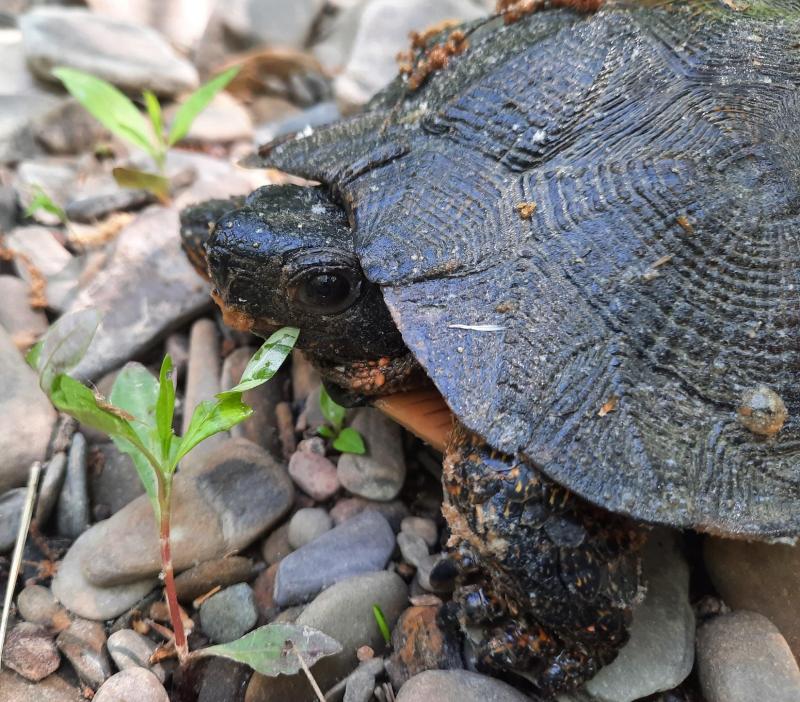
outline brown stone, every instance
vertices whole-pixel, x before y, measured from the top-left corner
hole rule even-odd
[[[8,635],[3,653],[3,660],[4,664],[27,679],[36,682],[46,677],[58,669],[61,659],[53,640],[53,636],[44,628],[27,622],[23,622],[14,627]]]

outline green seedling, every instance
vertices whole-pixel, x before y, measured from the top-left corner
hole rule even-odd
[[[33,197],[30,203],[24,212],[24,217],[31,217],[40,211],[46,211],[56,216],[63,225],[67,225],[68,221],[66,213],[63,208],[56,204],[40,185],[33,185]]]
[[[69,93],[79,101],[87,111],[116,136],[141,149],[151,156],[157,168],[158,173],[149,173],[129,168],[114,168],[113,174],[120,187],[147,189],[163,201],[169,198],[170,183],[165,174],[166,159],[169,149],[186,137],[193,122],[217,94],[225,88],[240,70],[236,66],[218,75],[200,87],[183,102],[168,129],[164,126],[161,105],[155,94],[150,91],[144,91],[142,96],[147,118],[140,111],[133,101],[107,81],[75,69],[60,66],[52,72],[63,84]]]
[[[332,444],[335,449],[344,453],[364,454],[366,449],[363,439],[359,432],[351,427],[344,427],[346,409],[334,401],[323,385],[320,396],[320,408],[328,424],[322,426],[317,429],[317,433],[327,439],[332,439]]]
[[[387,645],[391,644],[391,633],[383,612],[378,604],[373,604],[372,609],[373,615],[380,631]]]
[[[170,539],[170,521],[173,480],[179,461],[204,439],[229,429],[250,416],[253,410],[242,402],[242,393],[266,382],[272,377],[290,353],[299,333],[297,329],[286,327],[273,334],[251,358],[237,386],[199,404],[193,413],[186,435],[178,437],[172,428],[176,397],[170,356],[164,357],[158,380],[140,363],[128,363],[120,372],[107,399],[67,374],[83,359],[100,322],[98,312],[90,309],[62,317],[31,350],[26,357],[29,364],[38,372],[41,386],[58,409],[109,435],[120,450],[130,455],[152,505],[160,536],[160,549],[164,586],[179,659],[183,664],[190,658],[175,588]],[[270,624],[255,630],[237,641],[193,652],[192,656],[213,655],[227,657],[247,664],[265,675],[292,674],[302,668],[313,682],[309,669],[319,658],[340,652],[341,646],[325,634],[306,627]]]

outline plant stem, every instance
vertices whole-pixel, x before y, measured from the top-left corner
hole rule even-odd
[[[175,587],[174,574],[171,552],[170,532],[171,498],[172,479],[168,478],[158,477],[158,489],[160,520],[160,544],[162,567],[164,578],[165,593],[174,634],[176,648],[180,663],[184,662],[188,655],[188,647]]]
[[[325,698],[318,684],[301,654],[296,647],[292,643],[292,649],[297,657],[303,670],[320,702],[325,702]]]

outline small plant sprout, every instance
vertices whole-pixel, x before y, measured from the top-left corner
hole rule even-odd
[[[363,439],[359,432],[351,427],[344,427],[346,409],[334,401],[323,385],[320,396],[320,408],[328,424],[322,426],[317,429],[317,433],[327,439],[332,439],[333,448],[344,453],[364,454],[366,450]]]
[[[372,609],[373,615],[380,631],[387,645],[391,644],[391,633],[383,612],[378,604],[373,604]]]
[[[163,122],[161,105],[155,94],[145,90],[142,97],[147,116],[146,119],[132,100],[111,84],[90,74],[72,68],[58,67],[52,72],[63,84],[69,93],[79,101],[86,110],[115,135],[149,154],[157,166],[157,173],[150,173],[128,168],[114,168],[113,174],[119,186],[146,189],[162,200],[168,199],[170,185],[165,173],[167,151],[187,136],[192,123],[218,93],[226,87],[239,71],[238,67],[231,68],[218,75],[200,87],[185,100],[178,110],[167,131]]]
[[[130,455],[152,505],[160,535],[160,551],[165,592],[179,661],[186,663],[189,653],[175,588],[170,541],[170,522],[173,479],[179,461],[204,439],[228,430],[251,415],[252,409],[242,402],[242,393],[266,382],[273,376],[293,348],[299,332],[294,328],[286,327],[274,333],[252,357],[235,387],[199,404],[192,415],[186,435],[177,437],[172,427],[176,397],[170,356],[165,356],[157,379],[140,363],[128,363],[119,373],[108,400],[68,375],[86,353],[100,321],[98,313],[90,309],[62,317],[27,355],[28,362],[39,374],[40,384],[58,409],[109,435],[120,450]],[[267,625],[248,634],[238,641],[206,649],[202,654],[224,656],[244,662],[266,675],[294,672],[340,650],[338,643],[314,629],[281,625]]]
[[[63,208],[56,204],[40,185],[37,184],[32,187],[33,196],[30,203],[24,212],[24,217],[31,217],[40,211],[45,211],[56,216],[63,225],[67,225],[68,221],[66,213]]]

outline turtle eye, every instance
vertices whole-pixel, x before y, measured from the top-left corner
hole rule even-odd
[[[306,273],[290,287],[290,294],[296,303],[308,310],[317,313],[329,315],[339,313],[351,306],[358,296],[360,287],[359,281],[345,271],[341,270],[319,270]]]

